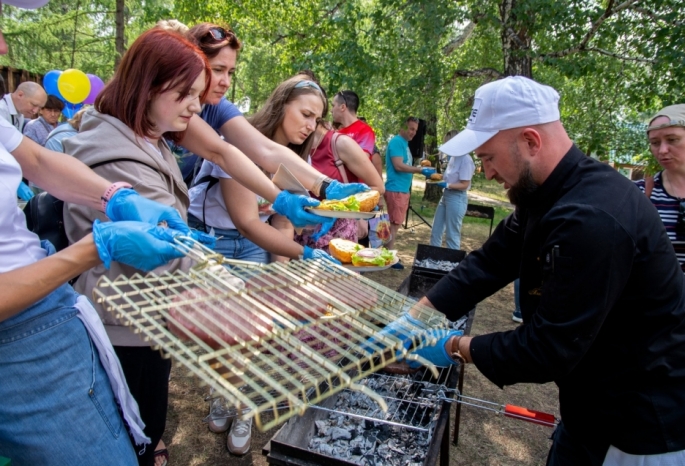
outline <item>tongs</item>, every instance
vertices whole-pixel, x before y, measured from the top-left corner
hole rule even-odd
[[[504,415],[504,416],[550,427],[556,427],[559,421],[553,414],[530,409],[523,407],[510,404],[502,404],[477,398],[461,395],[457,389],[440,389],[445,394],[449,392],[456,395],[456,398],[441,396],[439,401],[452,402],[456,402],[465,405],[471,406]],[[424,389],[423,393],[429,394],[439,391],[436,389]]]

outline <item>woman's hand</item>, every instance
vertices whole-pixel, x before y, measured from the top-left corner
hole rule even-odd
[[[308,246],[304,246],[304,250],[303,259],[322,259],[341,265],[341,262],[331,256],[324,251],[319,249],[314,249]]]
[[[152,226],[156,226],[164,221],[169,228],[187,236],[191,236],[191,230],[181,217],[177,210],[171,207],[146,198],[140,195],[135,191],[131,189],[119,189],[112,196],[106,205],[105,213],[113,222],[124,221],[137,221],[147,223]]]
[[[326,190],[326,199],[342,199],[360,192],[369,191],[369,187],[365,184],[361,183],[351,183],[343,184],[336,180],[332,180]]]
[[[302,228],[308,225],[315,225],[328,222],[330,219],[308,212],[304,207],[316,207],[321,203],[317,200],[303,195],[294,194],[287,191],[281,191],[273,204],[273,209],[278,213],[288,218],[296,228]]]
[[[182,258],[184,254],[174,245],[174,237],[184,234],[175,230],[151,225],[147,223],[131,221],[109,222],[104,223],[96,219],[92,229],[94,242],[99,256],[108,270],[112,261],[120,262],[143,271],[150,271],[174,259]]]

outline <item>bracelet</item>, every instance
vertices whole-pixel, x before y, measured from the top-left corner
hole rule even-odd
[[[463,335],[459,336],[456,336],[456,351],[454,351],[454,345],[449,349],[453,350],[451,352],[451,358],[460,362],[460,364],[465,364],[468,362],[467,360],[461,352],[460,349],[460,345]]]
[[[319,192],[319,196],[322,200],[327,198],[326,197],[326,191],[329,186],[333,180],[330,178],[326,178],[321,184],[321,186]]]
[[[320,192],[322,183],[327,179],[327,175],[321,175],[314,183],[312,187],[311,192],[315,194],[318,197],[320,197]]]
[[[105,212],[107,204],[111,198],[119,189],[128,188],[132,188],[131,184],[124,182],[116,182],[109,186],[109,187],[104,193],[101,197],[101,203],[102,211]]]

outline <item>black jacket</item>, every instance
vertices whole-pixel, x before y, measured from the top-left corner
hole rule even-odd
[[[477,251],[473,252],[427,294],[429,301],[452,320],[458,318],[479,302],[520,276],[520,299],[524,324],[514,330],[474,337],[470,348],[473,361],[481,372],[499,387],[522,382],[545,383],[553,380],[558,385],[562,419],[570,434],[583,439],[605,442],[631,454],[655,454],[685,449],[685,318],[684,279],[671,244],[654,206],[634,184],[610,167],[585,156],[574,145],[532,198],[499,224],[493,236]]]

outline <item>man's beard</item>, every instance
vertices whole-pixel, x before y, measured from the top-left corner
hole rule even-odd
[[[533,196],[539,187],[534,179],[528,163],[522,164],[520,153],[516,146],[512,146],[512,156],[516,158],[517,162],[523,166],[518,179],[516,183],[509,188],[507,195],[513,205],[520,206]]]

